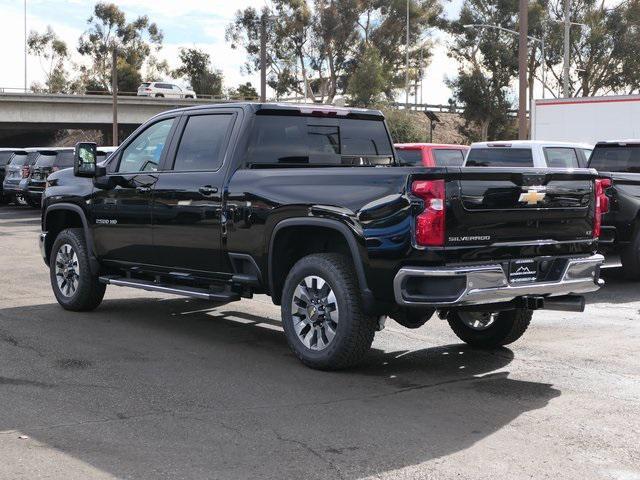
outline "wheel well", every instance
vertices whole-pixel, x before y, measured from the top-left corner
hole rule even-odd
[[[282,291],[287,274],[298,260],[310,254],[317,253],[339,253],[353,258],[348,242],[342,233],[337,230],[328,227],[310,226],[293,226],[283,228],[276,232],[272,245],[270,266],[272,270],[270,274],[271,284],[271,295],[274,303],[280,304]]]
[[[69,228],[84,228],[84,225],[79,213],[72,210],[67,210],[61,209],[59,210],[54,210],[47,213],[45,220],[47,234],[45,246],[45,250],[47,259],[48,261],[53,244],[59,233],[63,230]]]

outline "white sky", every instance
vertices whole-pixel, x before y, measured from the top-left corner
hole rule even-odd
[[[232,19],[236,11],[250,5],[260,9],[268,0],[149,0],[115,0],[116,4],[125,11],[129,20],[146,13],[165,33],[163,47],[158,56],[167,60],[172,68],[177,66],[177,54],[180,47],[198,47],[210,53],[215,68],[223,71],[227,88],[249,81],[258,88],[259,82],[258,74],[249,76],[240,71],[246,58],[242,50],[232,50],[224,38],[225,27]],[[77,62],[82,60],[75,49],[79,37],[86,28],[86,20],[91,14],[94,3],[77,0],[27,0],[27,31],[36,30],[42,32],[48,24],[66,42],[73,53],[72,59]],[[0,46],[0,62],[5,68],[0,69],[0,88],[24,88],[24,13],[22,0],[0,0]],[[455,76],[457,70],[456,63],[446,56],[448,37],[437,33],[431,65],[427,69],[423,87],[422,98],[425,103],[446,103],[451,94],[444,82],[445,77]],[[28,85],[35,81],[43,82],[44,73],[36,57],[27,57],[27,77]],[[454,0],[446,5],[447,14],[452,18],[456,15],[462,0]]]

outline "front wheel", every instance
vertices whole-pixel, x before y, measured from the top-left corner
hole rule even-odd
[[[377,325],[375,317],[364,314],[357,278],[351,262],[347,257],[337,254],[327,253],[309,255],[298,261],[289,272],[283,289],[282,304],[282,318],[284,331],[289,345],[298,358],[306,365],[312,368],[330,370],[345,368],[357,364],[369,350],[373,340]]]
[[[527,329],[532,317],[532,310],[516,309],[499,312],[450,311],[447,316],[448,323],[457,337],[469,345],[480,348],[493,349],[512,343],[519,339]]]
[[[59,234],[54,242],[50,256],[50,276],[53,292],[58,302],[64,309],[74,311],[86,311],[95,309],[100,305],[105,293],[106,285],[100,283],[98,276],[91,273],[88,251],[82,229],[66,229]]]

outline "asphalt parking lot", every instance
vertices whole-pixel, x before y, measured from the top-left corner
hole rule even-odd
[[[93,313],[68,313],[58,306],[49,287],[48,273],[36,247],[39,213],[26,208],[0,206],[0,478],[263,479],[405,479],[640,479],[640,286],[607,275],[607,288],[589,297],[586,313],[536,312],[530,329],[519,342],[496,353],[477,352],[460,344],[444,322],[434,319],[418,330],[406,330],[390,321],[362,367],[340,373],[322,373],[303,367],[288,350],[279,322],[279,309],[263,297],[223,306],[110,286],[102,306]]]

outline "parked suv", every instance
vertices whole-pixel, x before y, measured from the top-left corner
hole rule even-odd
[[[5,168],[5,177],[3,181],[3,190],[4,194],[9,196],[16,201],[25,201],[24,196],[24,181],[28,176],[30,169],[30,162],[35,160],[33,149],[17,150],[12,157],[9,163]]]
[[[557,142],[531,141],[517,141],[481,142],[473,143],[467,155],[464,165],[482,167],[490,166],[495,167],[517,167],[558,168],[583,168],[587,165],[593,146],[588,144]]]
[[[13,177],[13,172],[16,171],[16,165],[20,159],[19,155],[24,153],[20,149],[6,148],[0,148],[0,204],[8,203],[14,200],[14,194],[10,187]],[[4,183],[7,176],[9,176],[8,183],[8,190],[5,190]],[[11,162],[16,159],[16,163],[12,165]],[[26,158],[26,154],[24,154],[24,158]]]
[[[194,91],[182,88],[175,84],[163,82],[144,82],[139,87],[137,91],[138,96],[173,98],[186,99],[195,99],[196,95]]]
[[[408,328],[420,327],[437,312],[463,341],[482,348],[495,348],[515,341],[524,333],[536,308],[580,311],[585,307],[582,293],[598,290],[601,255],[596,254],[598,227],[604,203],[596,195],[599,179],[593,170],[450,168],[399,167],[384,119],[380,111],[305,105],[236,103],[173,110],[156,115],[130,136],[102,166],[95,165],[95,144],[78,144],[74,168],[52,173],[43,197],[41,252],[49,268],[52,289],[61,306],[70,310],[92,310],[101,303],[107,284],[195,297],[223,304],[263,292],[281,307],[283,327],[289,345],[300,360],[313,368],[332,369],[353,365],[364,356],[387,315]]]
[[[407,166],[424,166],[428,167],[445,166],[462,166],[469,147],[461,145],[422,143],[408,143],[404,144],[396,144],[395,146],[399,164]]]

